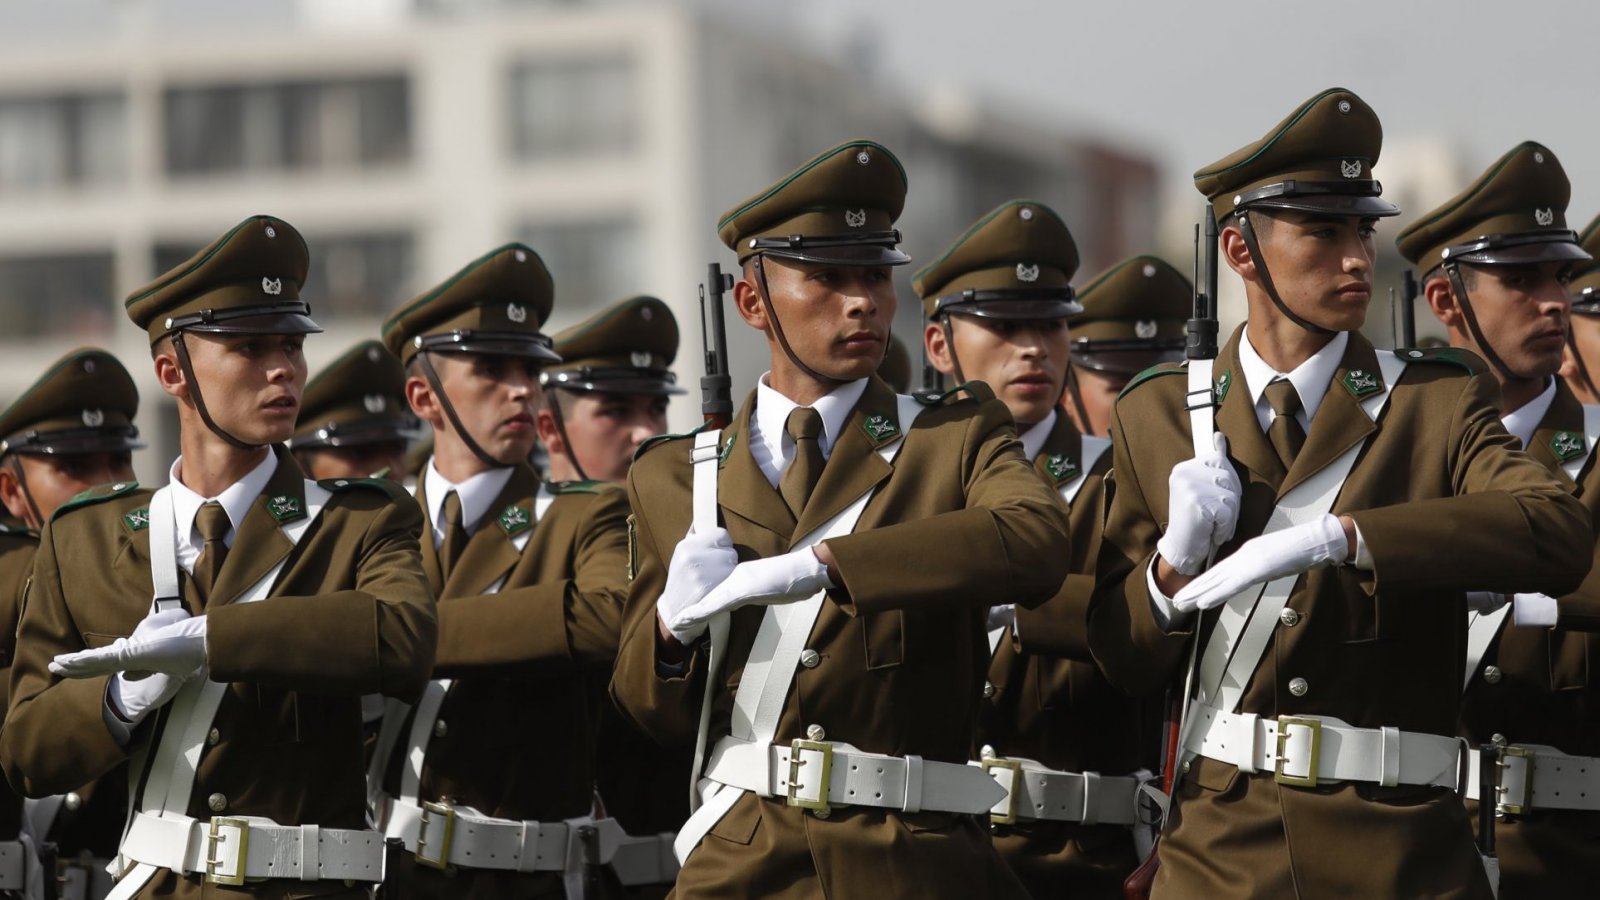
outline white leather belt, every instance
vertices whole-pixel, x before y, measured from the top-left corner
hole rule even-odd
[[[926,761],[919,756],[898,757],[864,752],[846,743],[798,739],[787,745],[746,743],[730,737],[717,742],[704,775],[715,782],[769,797],[784,797],[789,805],[824,813],[834,806],[868,806],[912,813],[926,810],[973,814],[986,813],[1006,796],[1003,790],[984,770],[964,764]]]
[[[625,835],[615,819],[591,819],[587,817],[552,823],[513,820],[487,816],[471,808],[430,802],[417,805],[397,799],[392,801],[385,836],[401,839],[420,865],[441,869],[452,867],[530,872],[580,871],[584,861],[579,829],[594,828],[600,863],[610,863]]]
[[[22,841],[18,840],[0,841],[0,890],[22,891],[26,886],[26,859],[31,851]]]
[[[383,881],[384,841],[379,831],[323,828],[315,825],[283,826],[261,817],[217,817],[204,821],[169,813],[159,816],[141,811],[135,814],[121,848],[121,855],[134,861],[185,874],[202,873],[212,883],[239,885],[249,880],[278,878],[305,881],[340,879],[375,883]]]
[[[1569,755],[1553,747],[1538,745],[1509,745],[1500,750],[1496,811],[1518,816],[1537,809],[1554,809],[1592,811],[1600,810],[1600,758]],[[1469,775],[1466,795],[1468,799],[1479,800],[1479,756],[1473,752],[1469,757]]]
[[[1134,776],[1102,776],[1094,772],[1078,773],[1051,769],[1031,759],[987,756],[968,765],[986,772],[1007,795],[990,808],[991,821],[997,824],[1011,824],[1021,821],[1043,820],[1086,824],[1134,825],[1138,820],[1138,799],[1141,779]]]
[[[1272,720],[1248,713],[1226,713],[1199,702],[1191,702],[1189,713],[1194,723],[1185,742],[1185,750],[1238,767],[1242,772],[1271,772],[1278,783],[1311,788],[1322,782],[1363,781],[1388,786],[1404,784],[1457,788],[1463,744],[1455,738],[1390,728],[1360,728],[1327,716],[1282,716]]]
[[[623,885],[630,887],[657,884],[671,884],[675,881],[680,867],[673,850],[675,836],[672,832],[646,836],[624,836],[611,860],[611,867]]]

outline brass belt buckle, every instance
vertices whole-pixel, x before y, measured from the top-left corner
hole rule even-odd
[[[249,822],[243,818],[214,817],[210,820],[206,840],[205,881],[216,884],[238,886],[245,884],[248,859],[248,844]],[[221,861],[215,855],[216,847],[228,839],[221,829],[235,829],[238,835],[238,846],[234,875],[223,875],[218,873],[217,868]]]
[[[1015,760],[998,757],[985,757],[980,761],[982,770],[988,775],[993,768],[1011,770],[1012,778],[1010,786],[1007,790],[1006,809],[1005,813],[990,813],[990,819],[993,824],[1014,824],[1017,820],[1017,801],[1018,787],[1023,776],[1021,763]]]
[[[440,870],[449,868],[449,859],[457,816],[455,808],[447,802],[422,802],[418,833],[414,858],[421,865]],[[437,854],[431,857],[425,853],[427,844],[426,837],[434,816],[443,816],[443,834]]]
[[[1513,745],[1502,747],[1496,765],[1500,770],[1496,779],[1497,788],[1496,807],[1497,811],[1509,815],[1523,815],[1534,806],[1533,799],[1536,753],[1532,749]],[[1512,757],[1524,759],[1524,770],[1522,778],[1523,794],[1521,804],[1505,803],[1502,799],[1507,792],[1504,782],[1505,773],[1509,767],[1506,759]]]
[[[786,800],[787,805],[826,814],[831,809],[829,801],[833,755],[833,748],[830,743],[803,739],[796,739],[791,742]],[[815,800],[807,800],[796,795],[797,782],[801,766],[805,765],[805,761],[801,758],[801,751],[814,751],[822,754],[819,797]]]
[[[1317,787],[1318,777],[1322,723],[1320,719],[1310,717],[1280,716],[1277,720],[1278,727],[1274,759],[1273,778],[1279,784],[1301,787]],[[1310,729],[1311,741],[1308,775],[1296,776],[1288,774],[1284,771],[1289,728],[1295,726],[1304,727]]]

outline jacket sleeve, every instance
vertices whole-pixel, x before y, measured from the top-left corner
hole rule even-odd
[[[1093,566],[1101,541],[1107,491],[1104,473],[1091,474],[1075,498],[1069,512],[1073,566],[1054,597],[1034,609],[1020,608],[1016,611],[1016,638],[1022,651],[1030,654],[1063,657],[1086,662],[1092,661],[1088,645],[1088,609],[1094,586]]]
[[[379,693],[411,702],[420,697],[432,671],[437,633],[435,604],[421,566],[418,538],[421,530],[420,508],[408,497],[400,497],[378,508],[360,541],[353,588],[314,596],[274,596],[270,602],[224,605],[208,611],[207,640],[211,680],[227,682],[252,682],[321,693],[344,694]]]
[[[469,597],[454,597],[439,606],[439,648],[435,671],[441,677],[493,672],[526,674],[609,667],[615,659],[626,591],[628,506],[625,492],[607,489],[584,506],[572,546],[571,577]]]
[[[1573,631],[1592,632],[1600,631],[1600,566],[1591,566],[1582,583],[1573,591],[1557,598],[1559,615],[1557,627]],[[1592,459],[1582,477],[1578,498],[1584,507],[1591,525],[1600,523],[1600,459]],[[1596,542],[1595,557],[1600,560],[1600,542]]]

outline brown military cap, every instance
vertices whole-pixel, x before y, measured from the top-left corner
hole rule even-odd
[[[896,337],[891,334],[884,357],[877,371],[877,375],[894,389],[898,393],[904,393],[909,389],[911,377],[911,362],[906,346]]]
[[[304,391],[296,431],[289,443],[290,449],[308,449],[356,446],[413,439],[419,434],[419,423],[410,410],[404,394],[405,372],[398,359],[375,339],[357,344],[309,381]]]
[[[201,251],[128,297],[124,309],[135,324],[146,329],[152,344],[177,330],[221,334],[308,334],[322,331],[310,317],[310,306],[299,297],[309,266],[309,251],[300,233],[282,219],[261,215],[246,219]]]
[[[137,390],[128,372],[116,358],[101,349],[76,349],[56,362],[8,408],[0,413],[0,456],[15,453],[47,455],[129,451],[143,447],[133,423],[139,400]]]
[[[1570,195],[1570,183],[1559,160],[1550,150],[1535,142],[1523,142],[1505,154],[1464,191],[1416,221],[1398,235],[1395,241],[1402,255],[1425,274],[1449,261],[1485,265],[1590,259],[1590,255],[1579,246],[1577,234],[1566,226],[1565,214]]]
[[[1312,97],[1260,139],[1195,172],[1195,187],[1210,200],[1218,221],[1238,208],[1299,210],[1328,214],[1362,216],[1393,216],[1400,210],[1381,198],[1381,186],[1370,173],[1377,162],[1382,142],[1382,127],[1374,111],[1353,92],[1335,87]]]
[[[1596,216],[1579,235],[1579,245],[1592,256],[1590,261],[1577,264],[1569,289],[1573,299],[1572,312],[1589,315],[1600,314],[1600,216]]]
[[[870,141],[856,139],[822,153],[759,194],[725,213],[718,225],[720,239],[737,253],[741,263],[757,253],[807,262],[870,265],[902,265],[911,258],[897,248],[901,234],[892,226],[902,212],[907,189],[906,173],[897,158],[887,148]]]
[[[1077,294],[1084,311],[1071,319],[1073,363],[1087,368],[1121,374],[1135,374],[1158,363],[1182,359],[1186,338],[1186,323],[1193,310],[1193,286],[1183,274],[1156,256],[1141,255],[1122,261],[1095,278]]]
[[[1080,258],[1073,238],[1064,221],[1048,206],[1031,200],[1015,200],[1003,204],[978,220],[939,258],[915,274],[913,286],[921,298],[929,321],[947,313],[1009,319],[1035,319],[1067,317],[1081,311],[1070,283],[1078,267]]]
[[[421,350],[522,356],[554,362],[561,358],[550,349],[551,339],[539,331],[551,312],[554,297],[553,278],[537,253],[522,243],[509,243],[486,254],[388,316],[381,333],[386,347],[406,364]]]
[[[652,296],[638,296],[614,305],[554,336],[554,350],[563,360],[540,373],[543,386],[570,390],[662,395],[683,394],[670,370],[679,346],[679,332],[674,315],[664,302]]]

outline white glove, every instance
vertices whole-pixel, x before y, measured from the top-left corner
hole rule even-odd
[[[1015,625],[1015,604],[1005,604],[995,606],[989,607],[986,629],[990,631],[999,628]]]
[[[1513,596],[1513,622],[1515,626],[1532,627],[1553,627],[1558,623],[1559,615],[1558,603],[1556,599],[1541,593],[1518,593]]]
[[[733,547],[730,535],[725,529],[718,527],[699,534],[692,528],[676,547],[669,565],[666,584],[656,604],[659,617],[676,639],[685,644],[691,643],[704,633],[706,626],[702,622],[686,628],[678,628],[673,623],[682,611],[703,598],[714,588],[728,578],[738,564],[737,554]]]
[[[1344,562],[1349,556],[1349,543],[1338,517],[1325,513],[1319,519],[1251,539],[1238,548],[1232,555],[1214,565],[1179,591],[1171,605],[1180,612],[1211,609],[1251,586],[1332,563]]]
[[[176,609],[153,614],[142,621],[130,637],[118,639],[106,647],[85,650],[56,656],[48,666],[52,673],[65,678],[84,678],[113,673],[127,673],[123,680],[136,681],[153,672],[187,676],[206,664],[206,616],[190,617],[185,610]]]
[[[137,680],[130,680],[120,673],[113,675],[108,685],[107,698],[117,715],[131,726],[136,725],[147,715],[172,700],[192,675],[151,674]]]
[[[704,623],[717,614],[732,611],[747,605],[782,603],[803,599],[832,586],[826,568],[809,547],[779,556],[739,563],[725,580],[698,602],[682,610],[675,619],[666,622],[675,635],[681,629],[704,627]]]
[[[1479,591],[1473,591],[1466,594],[1466,603],[1469,611],[1480,615],[1494,612],[1511,600],[1511,595],[1497,592]]]
[[[1169,474],[1169,518],[1166,531],[1157,543],[1157,553],[1180,574],[1197,575],[1218,548],[1232,538],[1238,518],[1242,488],[1237,475],[1227,457],[1227,437],[1218,431],[1213,437],[1214,452],[1180,462]]]

